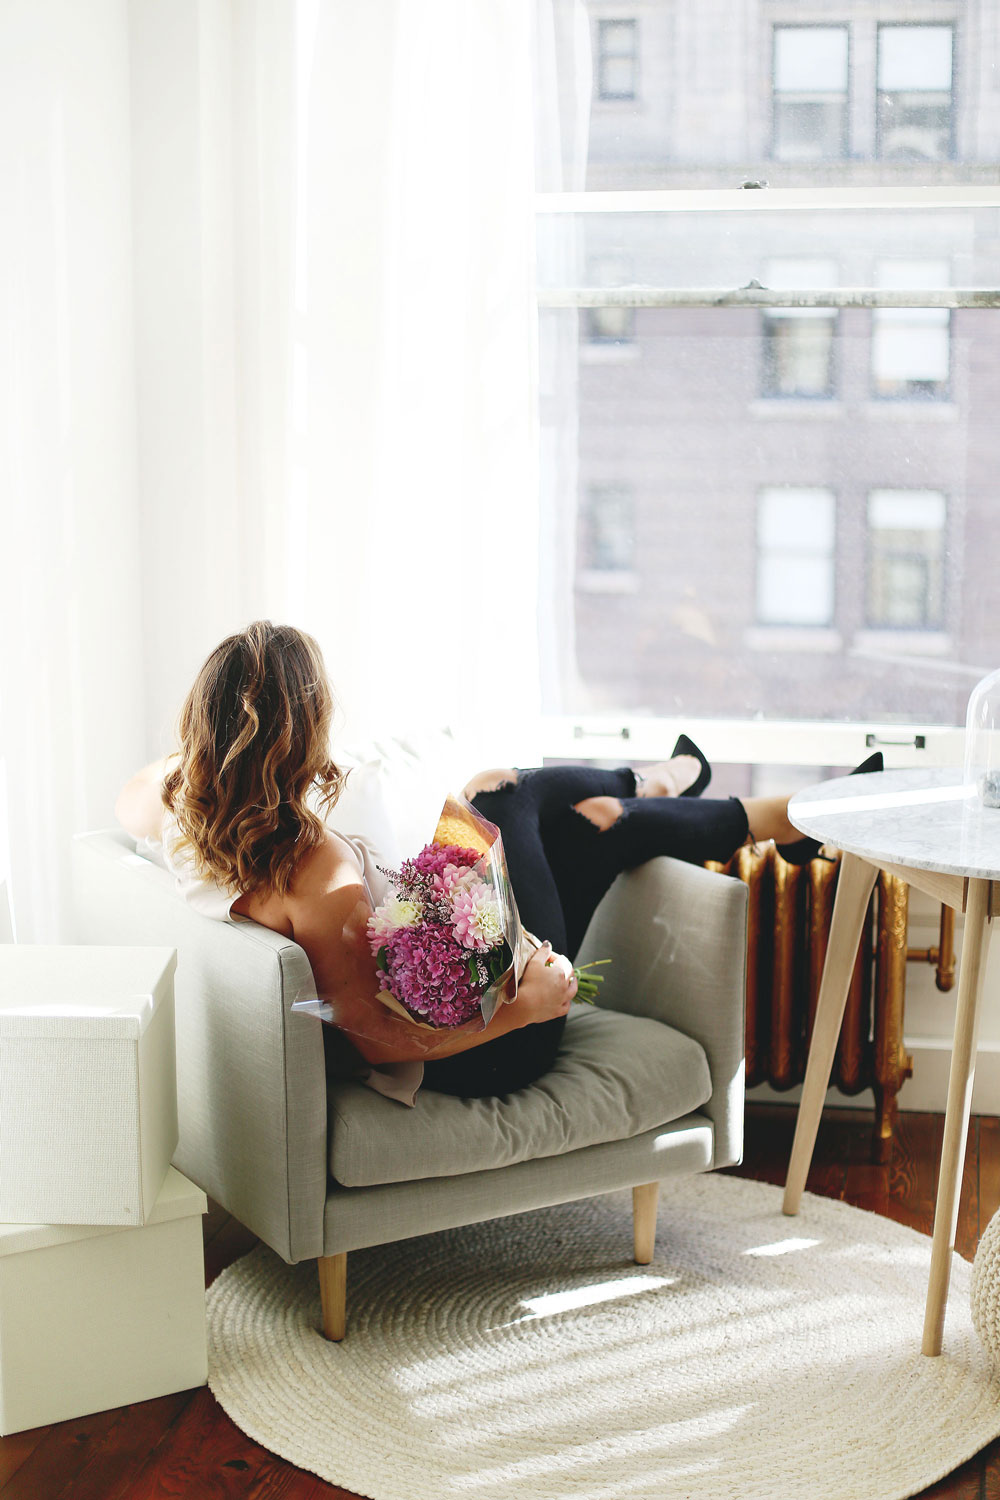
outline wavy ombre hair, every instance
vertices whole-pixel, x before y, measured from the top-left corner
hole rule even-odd
[[[292,627],[259,620],[224,641],[207,657],[183,706],[178,723],[179,761],[164,778],[161,796],[177,822],[180,847],[192,855],[198,873],[231,892],[285,895],[301,860],[320,843],[325,829],[321,817],[339,797],[345,778],[330,757],[329,741],[334,702],[319,646],[310,636]]]

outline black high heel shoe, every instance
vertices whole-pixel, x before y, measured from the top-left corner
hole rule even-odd
[[[807,836],[790,844],[776,846],[777,852],[787,864],[801,866],[818,857],[822,846],[818,840]],[[848,773],[852,776],[876,772],[881,772],[884,768],[883,755],[881,751],[877,751]]]
[[[697,797],[706,789],[710,782],[712,773],[710,765],[700,748],[686,735],[682,733],[678,737],[670,756],[687,755],[694,756],[699,762],[701,768],[695,781],[679,795],[685,797]]]

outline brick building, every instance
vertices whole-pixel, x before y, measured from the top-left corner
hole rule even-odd
[[[997,412],[1000,408],[1000,310],[855,308],[594,308],[560,316],[576,319],[577,504],[574,584],[576,682],[566,706],[647,713],[960,722],[977,673],[1000,660],[1000,612],[995,608]],[[610,4],[589,0],[595,75],[586,186],[592,190],[731,187],[766,178],[771,188],[994,184],[1000,160],[1000,11],[981,0],[923,0],[919,3],[649,0]],[[583,275],[589,285],[679,285],[905,289],[999,285],[997,209],[867,219],[865,233],[805,215],[730,236],[717,216],[675,223],[661,215],[597,216],[586,228]]]

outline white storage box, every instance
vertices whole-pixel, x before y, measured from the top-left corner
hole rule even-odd
[[[172,977],[177,960],[170,948],[5,945],[0,948],[0,1222],[37,1224],[138,1225],[147,1221],[157,1198],[178,1141]]]
[[[208,1204],[204,1193],[172,1168],[145,1227],[123,1229],[104,1226],[0,1225],[0,1436],[129,1404],[205,1384],[207,1376],[202,1216]]]

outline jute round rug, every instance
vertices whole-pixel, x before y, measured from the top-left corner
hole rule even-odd
[[[442,1500],[454,1494],[484,1500],[642,1500],[776,1500],[892,1500],[922,1491],[1000,1434],[1000,1385],[992,1381],[970,1318],[968,1264],[955,1257],[942,1358],[919,1354],[930,1239],[842,1203],[807,1195],[797,1219],[782,1216],[778,1188],[716,1174],[662,1186],[655,1262],[644,1268],[631,1263],[631,1195],[617,1194],[363,1251],[349,1256],[348,1339],[334,1346],[320,1338],[316,1266],[287,1267],[263,1246],[222,1274],[209,1291],[210,1387],[243,1432],[291,1462],[371,1500]]]

